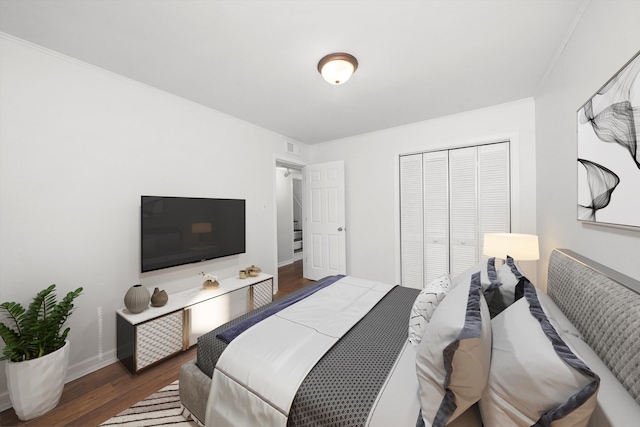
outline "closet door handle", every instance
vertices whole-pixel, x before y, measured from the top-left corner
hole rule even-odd
[[[343,227],[340,227],[336,230],[339,231],[341,231],[339,232],[343,231]]]

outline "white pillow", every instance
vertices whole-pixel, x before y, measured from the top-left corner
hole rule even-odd
[[[555,427],[570,426],[575,427],[586,426],[595,407],[600,378],[571,350],[554,329],[539,303],[534,286],[527,280],[524,286],[524,297],[515,302],[492,320],[493,344],[491,365],[488,383],[480,401],[480,408],[484,425],[491,426],[514,426],[551,425]]]
[[[408,338],[411,344],[415,347],[421,342],[426,326],[438,305],[444,298],[451,288],[451,281],[448,274],[440,277],[434,280],[423,289],[416,298],[412,308],[409,321]]]
[[[452,288],[438,307],[427,326],[421,343],[418,347],[416,358],[416,370],[420,387],[421,416],[426,427],[434,425],[444,425],[454,420],[479,400],[485,387],[488,376],[491,357],[491,327],[488,306],[482,293],[481,272],[476,272],[466,284],[462,282]]]

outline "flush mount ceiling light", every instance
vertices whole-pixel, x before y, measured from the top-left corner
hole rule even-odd
[[[335,85],[340,85],[348,80],[358,67],[358,61],[354,56],[347,53],[333,53],[328,55],[327,55],[320,60],[317,67],[319,72],[328,83]]]

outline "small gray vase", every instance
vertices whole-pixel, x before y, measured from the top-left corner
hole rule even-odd
[[[159,307],[163,306],[167,303],[168,299],[168,295],[165,290],[160,290],[156,287],[152,296],[151,297],[151,305],[155,307]]]
[[[148,307],[150,300],[150,295],[149,291],[145,287],[140,284],[136,284],[129,289],[125,295],[124,300],[125,305],[128,310],[132,313],[139,313],[143,311]]]

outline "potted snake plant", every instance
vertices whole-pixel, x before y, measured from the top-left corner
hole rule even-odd
[[[59,402],[64,385],[69,357],[69,343],[66,339],[70,328],[61,329],[74,308],[73,301],[82,293],[82,287],[68,293],[61,301],[57,302],[54,284],[38,293],[27,309],[17,302],[5,302],[0,305],[0,314],[2,318],[0,324],[0,335],[5,344],[0,360],[7,360],[5,367],[9,395],[16,414],[22,420],[33,419],[53,409]]]

